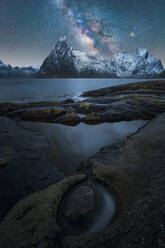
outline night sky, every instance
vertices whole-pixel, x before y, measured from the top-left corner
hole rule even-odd
[[[37,65],[41,64],[43,60],[49,53],[54,43],[58,40],[60,36],[66,36],[74,49],[85,50],[94,55],[99,54],[109,57],[121,50],[133,51],[138,47],[144,47],[149,49],[150,53],[160,57],[165,65],[165,0],[75,0],[0,0],[0,59],[5,63],[13,65]]]

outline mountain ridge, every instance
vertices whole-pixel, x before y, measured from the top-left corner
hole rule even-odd
[[[146,48],[137,48],[134,52],[130,52],[124,51],[118,53],[108,59],[100,55],[93,56],[85,52],[74,50],[69,44],[69,43],[65,37],[61,37],[56,43],[50,53],[45,59],[41,65],[39,69],[31,66],[27,67],[11,67],[11,65],[5,65],[0,59],[0,78],[100,78],[154,78],[165,77],[165,70],[160,59],[150,54]]]
[[[113,57],[109,59],[105,59],[103,56],[99,55],[94,56],[90,55],[85,52],[78,51],[73,49],[69,44],[66,38],[62,37],[55,45],[51,52],[43,62],[37,74],[40,77],[102,77],[106,77],[115,78],[113,77],[122,78],[133,77],[138,78],[155,77],[160,76],[165,74],[165,70],[162,65],[161,60],[152,55],[149,55],[148,50],[144,48],[139,48],[132,53],[125,51],[117,53]]]

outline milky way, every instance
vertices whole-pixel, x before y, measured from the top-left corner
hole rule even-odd
[[[85,51],[94,55],[98,54],[110,57],[117,52],[122,50],[133,51],[139,47],[144,47],[148,49],[150,53],[160,58],[165,65],[165,51],[164,47],[165,41],[165,0],[74,0],[0,0],[0,60],[13,65],[37,65],[41,63],[50,52],[56,41],[62,36],[66,36],[71,46],[76,50]]]
[[[89,15],[86,17],[85,13],[80,13],[78,9],[74,7],[74,9],[68,7],[66,1],[64,0],[52,0],[52,3],[58,8],[65,11],[65,13],[68,17],[71,27],[70,27],[72,31],[75,38],[79,40],[79,41],[86,50],[93,55],[102,53],[105,56],[111,56],[117,52],[119,51],[119,49],[118,45],[113,36],[109,33],[104,33],[104,31],[106,24],[104,20],[100,20],[95,17]]]

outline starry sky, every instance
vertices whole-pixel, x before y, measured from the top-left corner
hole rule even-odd
[[[49,53],[55,42],[62,36],[66,36],[69,42],[73,48],[88,52],[93,55],[100,54],[109,57],[122,50],[132,51],[139,47],[144,47],[148,49],[150,53],[159,57],[165,66],[165,51],[164,47],[165,41],[165,0],[0,0],[0,60],[7,64],[23,66],[30,65],[37,65],[41,64],[43,60]]]

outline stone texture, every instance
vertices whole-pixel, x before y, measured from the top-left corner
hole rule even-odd
[[[85,176],[75,176],[68,178],[61,182],[35,194],[17,204],[13,209],[6,217],[0,226],[0,247],[15,247],[19,248],[38,247],[47,248],[45,247],[82,248],[93,248],[97,247],[102,248],[106,248],[110,247],[115,248],[126,248],[130,247],[139,248],[161,248],[165,246],[165,228],[164,224],[165,216],[165,200],[164,196],[165,192],[164,182],[165,174],[165,158],[164,154],[165,146],[165,134],[164,130],[165,122],[165,113],[148,122],[146,126],[130,137],[123,144],[110,146],[103,149],[86,162],[86,175],[92,180],[101,182],[115,192],[116,192],[120,199],[121,209],[113,223],[108,227],[100,232],[77,236],[70,236],[62,234],[57,222],[57,210],[63,195],[69,190],[73,188],[85,178]]]
[[[30,108],[22,110],[19,110],[8,114],[9,117],[18,117],[22,119],[23,120],[31,120],[36,119],[40,120],[49,119],[54,119],[59,116],[65,114],[65,112],[63,108],[59,107],[55,107],[51,106],[52,107],[46,107]]]
[[[65,102],[48,102],[22,103],[18,104],[10,103],[0,103],[0,113],[11,118],[19,118],[22,120],[26,120],[38,122],[47,122],[60,123],[74,126],[82,122],[90,124],[95,124],[105,122],[130,121],[131,120],[148,120],[153,118],[165,111],[165,80],[156,80],[150,81],[121,85],[85,92],[81,95],[87,99],[79,102],[71,102],[66,100]]]
[[[63,179],[64,175],[57,169],[58,165],[58,162],[53,164],[47,160],[47,153],[49,149],[49,144],[47,138],[43,136],[40,132],[36,132],[33,124],[26,124],[20,123],[5,117],[0,117],[0,190],[0,222],[12,207],[19,201],[30,194],[43,188],[47,187],[51,184]]]
[[[40,247],[44,248],[49,247],[55,248],[56,247],[60,247],[58,244],[60,236],[59,234],[60,230],[57,220],[57,214],[59,206],[61,199],[68,190],[76,184],[80,183],[84,180],[85,176],[78,175],[73,177],[65,179],[60,182],[34,194],[18,203],[3,221],[0,227],[0,248],[9,248],[36,247]]]
[[[87,186],[81,186],[72,193],[69,198],[66,204],[65,209],[65,215],[70,221],[75,222],[81,221],[85,218],[89,217],[89,216],[92,212],[94,208],[94,194],[93,189]]]

